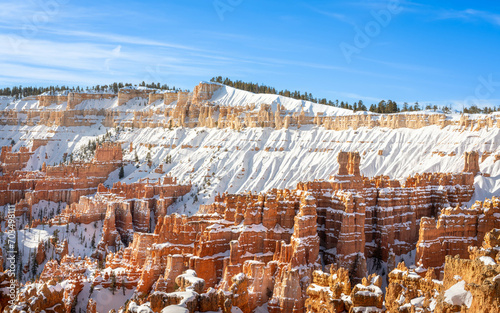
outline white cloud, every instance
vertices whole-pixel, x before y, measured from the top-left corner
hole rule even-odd
[[[497,26],[500,26],[500,14],[493,13],[485,11],[478,10],[472,9],[467,9],[465,10],[459,10],[461,11],[453,10],[447,10],[440,13],[439,18],[442,19],[458,19],[467,21],[480,20],[484,21]]]

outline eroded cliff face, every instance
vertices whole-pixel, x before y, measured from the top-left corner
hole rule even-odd
[[[39,280],[33,283],[29,282],[20,289],[16,301],[16,305],[12,307],[10,312],[40,312],[44,311],[70,313],[75,304],[77,295],[81,292],[87,279],[85,273],[87,269],[97,266],[91,260],[65,256],[61,260],[60,264],[55,260],[50,260],[45,266]]]
[[[425,268],[436,268],[437,274],[444,269],[445,263],[445,257],[449,255],[453,256],[458,255],[462,258],[467,258],[469,254],[468,250],[470,246],[479,246],[488,232],[495,228],[500,228],[500,200],[496,197],[481,202],[477,202],[470,208],[465,207],[445,208],[437,218],[423,218],[419,232],[419,239],[417,245],[417,254],[416,256],[417,264]]]
[[[7,171],[4,175],[0,177],[0,205],[15,204],[17,216],[25,214],[30,220],[32,217],[32,206],[38,203],[42,200],[54,202],[64,202],[68,204],[78,202],[81,196],[89,195],[96,192],[98,185],[105,182],[111,172],[122,166],[122,156],[121,145],[118,143],[104,143],[96,148],[96,154],[90,163],[76,162],[55,166],[42,166],[41,170],[33,172],[27,171],[22,171],[25,165],[21,165],[13,171]],[[25,149],[21,149],[18,154],[26,154]],[[2,163],[5,165],[11,152],[7,152],[6,162]],[[2,156],[4,156],[4,150],[2,150]],[[10,151],[10,149],[5,149],[5,151]]]
[[[413,175],[403,185],[386,177],[364,178],[359,171],[360,158],[358,153],[340,153],[338,159],[340,164],[339,173],[327,181],[301,183],[293,190],[274,190],[260,194],[224,194],[216,197],[214,203],[201,207],[198,213],[190,217],[186,216],[161,214],[158,205],[168,195],[176,195],[184,187],[175,185],[172,179],[169,184],[149,185],[129,185],[117,184],[109,190],[101,186],[98,193],[93,199],[85,198],[69,207],[61,214],[77,221],[90,223],[95,219],[104,219],[103,238],[97,249],[109,269],[124,269],[123,283],[126,289],[136,288],[135,304],[139,306],[151,302],[153,312],[159,312],[163,306],[182,303],[182,298],[172,295],[178,285],[176,278],[187,270],[193,270],[203,282],[203,287],[197,294],[195,303],[187,305],[189,310],[199,310],[204,300],[212,304],[211,308],[225,309],[234,305],[247,313],[266,303],[270,312],[300,312],[320,310],[321,306],[312,305],[307,298],[317,296],[336,307],[355,311],[362,307],[378,312],[382,310],[381,279],[367,274],[366,259],[372,256],[388,262],[390,256],[404,254],[412,250],[417,242],[420,220],[437,215],[450,205],[460,205],[470,200],[473,190],[473,173]],[[147,199],[155,199],[152,206],[138,206],[154,210],[157,221],[154,233],[138,232],[146,223],[132,214],[137,203],[143,203]],[[344,285],[353,284],[355,289],[345,288],[343,295],[334,290],[335,297],[328,301],[323,298],[332,292],[323,287],[337,284],[339,275]],[[106,247],[129,235],[130,245],[111,254]],[[332,284],[319,281],[321,264],[330,264]],[[109,281],[108,270],[103,270],[92,283],[96,286]],[[315,293],[314,289],[323,290],[321,294]]]
[[[485,236],[481,247],[469,246],[470,255],[466,258],[447,256],[442,280],[438,280],[433,269],[424,270],[412,266],[408,268],[402,261],[397,267],[389,273],[389,284],[384,295],[381,290],[381,278],[374,275],[363,279],[362,284],[358,284],[351,291],[351,283],[348,271],[342,268],[330,267],[330,272],[317,271],[313,273],[312,283],[307,290],[308,299],[306,300],[307,312],[389,312],[393,313],[408,312],[497,312],[500,302],[500,229],[493,229]]]
[[[466,258],[462,258],[458,255],[454,256],[447,255],[445,260],[443,281],[436,280],[435,272],[430,268],[426,271],[408,269],[404,264],[399,264],[397,268],[389,274],[389,285],[386,296],[386,305],[389,312],[412,312],[416,311],[427,312],[497,312],[500,305],[500,229],[493,229],[485,235],[481,247],[469,246],[469,254]]]
[[[191,185],[179,185],[174,177],[166,177],[151,184],[148,180],[128,185],[119,182],[114,184],[112,188],[108,189],[101,184],[98,186],[97,193],[91,197],[81,196],[79,202],[67,206],[59,216],[55,217],[53,221],[64,221],[64,223],[79,223],[88,224],[103,220],[104,224],[102,242],[108,246],[115,246],[117,241],[121,241],[125,244],[131,242],[135,232],[147,233],[151,232],[151,218],[155,221],[163,218],[166,214],[168,206],[191,190]]]
[[[139,87],[126,87],[119,90],[118,94],[71,92],[59,95],[48,94],[35,97],[38,102],[37,109],[11,109],[0,111],[0,125],[54,125],[71,127],[78,126],[90,126],[102,122],[105,127],[121,126],[138,128],[153,127],[200,127],[241,129],[247,127],[270,127],[278,129],[308,125],[317,125],[329,130],[341,130],[378,127],[419,129],[428,126],[435,125],[441,128],[452,125],[475,131],[485,128],[498,127],[500,115],[489,115],[478,119],[463,115],[458,120],[451,120],[443,113],[411,113],[389,114],[354,114],[343,116],[329,116],[321,112],[314,115],[307,114],[303,111],[297,112],[288,112],[283,105],[270,103],[260,105],[260,109],[256,109],[256,104],[249,103],[238,106],[221,106],[211,102],[212,97],[222,85],[204,82],[196,86],[193,92],[179,91],[162,91],[155,89]],[[130,110],[124,109],[128,103],[136,100],[146,107],[134,112],[131,119]],[[98,101],[115,101],[117,106],[98,108],[84,105]],[[31,97],[24,100],[30,101]]]
[[[72,223],[81,227],[102,221],[103,229],[95,250],[83,258],[71,255],[69,240],[63,240],[53,247],[38,243],[32,252],[35,264],[45,265],[39,280],[23,285],[15,312],[48,310],[70,312],[84,288],[121,289],[131,301],[122,304],[124,313],[142,309],[158,312],[170,306],[189,312],[221,311],[230,312],[233,307],[246,313],[264,305],[269,312],[395,312],[430,311],[449,312],[491,309],[498,303],[497,280],[497,233],[490,230],[500,227],[499,199],[495,198],[465,208],[474,193],[474,177],[480,173],[479,162],[489,158],[491,153],[465,152],[463,173],[421,173],[399,181],[383,176],[369,178],[362,175],[360,168],[364,153],[342,151],[338,154],[339,172],[326,180],[302,182],[289,189],[274,189],[260,193],[219,194],[211,204],[201,206],[195,215],[168,214],[168,207],[192,191],[191,184],[180,184],[172,176],[168,158],[158,163],[151,160],[136,172],[153,172],[156,180],[138,179],[133,184],[117,183],[107,188],[102,184],[120,167],[130,163],[122,158],[141,149],[151,150],[156,144],[143,141],[122,150],[122,143],[105,143],[97,147],[92,162],[71,162],[57,166],[44,166],[38,171],[24,171],[35,153],[54,143],[54,139],[35,139],[31,149],[4,147],[0,156],[0,204],[15,204],[15,216],[30,218],[32,227],[64,226]],[[335,130],[363,127],[413,128],[456,125],[458,130],[478,130],[499,125],[493,115],[471,121],[465,116],[457,122],[439,114],[404,114],[384,116],[357,115],[343,116],[312,115],[302,110],[291,112],[281,103],[228,106],[210,103],[221,85],[202,83],[191,92],[160,92],[149,89],[122,89],[118,95],[71,94],[63,96],[44,95],[37,101],[45,109],[1,113],[0,123],[35,125],[41,124],[66,126],[102,124],[106,127],[197,127],[242,129],[246,127],[299,128],[305,125],[316,125]],[[382,292],[383,277],[369,274],[369,259],[384,262],[391,271],[395,258],[412,252],[416,246],[418,267],[400,265],[390,273],[386,301]],[[33,207],[43,201],[68,204],[55,218],[34,219]],[[223,150],[223,143],[205,145],[192,141],[178,146],[184,151],[200,147],[212,151]],[[260,146],[263,152],[286,152],[287,139],[284,144]],[[101,304],[94,299],[84,299],[88,312],[98,312]],[[369,146],[380,159],[388,155],[386,148]],[[452,294],[457,290],[467,301],[457,305]],[[160,147],[167,149],[177,147],[164,137]],[[309,148],[308,153],[331,152],[331,148]],[[9,284],[4,272],[0,277],[0,289]],[[449,156],[457,154],[432,151],[432,155]],[[206,177],[217,178],[208,165]],[[251,139],[244,139],[252,142],[249,151],[260,150]],[[106,103],[103,108],[91,107],[93,102]],[[350,143],[339,139],[331,144]],[[482,244],[484,237],[485,247],[469,249]],[[47,251],[56,251],[54,258]],[[457,254],[459,258],[444,257]]]
[[[314,271],[312,282],[307,289],[306,312],[310,313],[323,312],[335,313],[342,312],[361,312],[376,313],[384,311],[384,295],[382,291],[382,278],[374,274],[364,278],[361,283],[357,284],[351,290],[351,283],[349,280],[348,272],[342,267],[336,270],[331,266],[330,272]]]

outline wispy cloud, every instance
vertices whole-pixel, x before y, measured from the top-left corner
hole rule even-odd
[[[387,8],[388,5],[397,5],[403,7],[405,12],[416,12],[430,7],[429,5],[408,0],[391,1],[383,0],[365,0],[361,1],[350,1],[345,3],[348,5],[368,10],[373,8],[373,10]]]
[[[122,45],[114,43],[78,42],[67,42],[59,40],[17,38],[11,35],[0,34],[0,41],[7,44],[0,45],[0,81],[7,85],[30,82],[45,83],[51,82],[85,84],[105,83],[111,81],[131,81],[152,80],[160,78],[164,79],[173,74],[190,76],[195,74],[204,75],[210,72],[215,72],[215,66],[210,62],[196,62],[189,55],[180,53],[178,48],[173,51],[167,51],[160,49],[149,49],[143,46],[137,46],[128,44]],[[9,42],[15,40],[21,41],[20,49],[13,49]],[[149,74],[153,68],[154,75]]]
[[[171,48],[194,51],[205,51],[195,47],[184,45],[163,41],[151,40],[146,38],[131,36],[114,34],[106,33],[100,33],[85,31],[68,30],[48,28],[44,28],[45,31],[56,35],[68,36],[73,37],[93,39],[97,39],[109,42],[120,43],[124,44],[124,43],[136,45],[151,46]]]
[[[318,8],[307,4],[304,4],[305,7],[314,12],[324,16],[332,18],[341,22],[346,23],[353,26],[356,26],[355,22],[351,18],[344,14],[323,9]]]
[[[489,23],[493,25],[500,26],[500,14],[493,13],[485,11],[478,10],[472,9],[467,9],[465,10],[446,10],[439,13],[438,19],[457,19],[471,22],[480,20]]]

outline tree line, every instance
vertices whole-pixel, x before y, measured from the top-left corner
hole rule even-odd
[[[332,100],[324,98],[316,98],[309,92],[282,90],[277,90],[276,88],[262,84],[255,83],[238,80],[234,81],[226,77],[218,76],[211,79],[212,82],[216,82],[239,89],[255,93],[271,94],[275,94],[299,100],[303,100],[345,109],[356,111],[368,111],[376,113],[386,113],[384,114],[403,112],[408,112],[426,110],[441,110],[445,113],[451,113],[451,106],[439,106],[428,104],[422,107],[417,101],[413,104],[404,103],[399,106],[395,101],[389,100],[383,100],[375,104],[367,105],[361,100],[350,103],[346,101]],[[139,85],[130,83],[115,82],[108,85],[97,85],[88,87],[58,85],[45,87],[23,86],[19,86],[0,88],[0,96],[8,96],[15,97],[16,99],[29,96],[35,96],[47,92],[51,93],[68,91],[75,92],[95,92],[118,93],[119,89],[130,86],[137,86],[162,90],[170,90],[177,91],[181,88],[171,87],[166,84],[162,84],[158,82],[147,83],[143,80]],[[461,113],[480,114],[478,113],[488,114],[494,112],[500,111],[500,106],[496,107],[494,106],[481,108],[476,105],[462,108]]]
[[[226,77],[219,76],[211,78],[211,81],[219,83],[239,89],[255,93],[275,94],[299,100],[303,100],[355,111],[368,111],[376,113],[384,113],[386,114],[404,112],[409,112],[425,110],[431,110],[435,111],[440,110],[446,113],[451,113],[452,109],[451,106],[443,106],[439,107],[428,103],[424,106],[420,105],[418,101],[413,104],[409,104],[405,101],[402,105],[398,105],[395,101],[389,100],[383,100],[367,107],[362,100],[356,101],[353,103],[348,103],[347,101],[331,100],[324,98],[316,98],[311,93],[307,92],[283,90],[276,90],[276,88],[261,84],[236,80],[234,81]],[[463,108],[461,113],[469,113],[473,114],[482,113],[486,114],[498,111],[500,111],[500,106],[496,107],[490,107],[480,108],[475,105],[473,105],[468,108]]]
[[[9,96],[19,98],[39,95],[46,92],[52,93],[68,91],[73,92],[95,92],[118,93],[119,89],[124,87],[135,86],[131,83],[114,82],[114,83],[107,85],[99,85],[82,87],[78,86],[58,86],[60,85],[44,87],[24,86],[21,85],[12,87],[0,88],[0,96]],[[162,90],[179,90],[175,86],[171,87],[166,84],[154,83],[147,83],[143,81],[138,86]]]

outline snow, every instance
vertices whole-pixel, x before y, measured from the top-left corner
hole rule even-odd
[[[462,280],[451,287],[445,291],[444,296],[444,301],[450,304],[460,306],[464,304],[469,308],[470,308],[472,301],[472,294],[468,291],[465,290],[465,281]]]
[[[373,306],[370,306],[366,307],[353,307],[351,308],[351,312],[356,313],[369,313],[380,312],[384,312],[384,310]]]
[[[84,288],[79,294],[77,300],[76,313],[80,309],[85,313],[89,297],[96,301],[96,306],[97,312],[108,312],[113,309],[117,310],[124,305],[126,301],[132,297],[136,289],[125,289],[125,293],[122,288],[117,288],[113,295],[111,290],[105,288],[99,287],[95,288],[90,296],[90,283],[86,281]],[[143,311],[137,310],[138,313],[143,313],[148,312],[147,310]]]
[[[212,202],[217,193],[265,192],[273,188],[294,188],[298,182],[328,178],[338,170],[336,158],[339,151],[358,151],[362,154],[361,173],[366,176],[388,175],[392,178],[401,180],[412,174],[427,172],[460,172],[463,167],[463,152],[477,150],[493,153],[480,164],[481,171],[492,176],[486,177],[479,175],[475,178],[476,193],[470,203],[500,193],[500,162],[494,162],[494,155],[500,152],[500,129],[496,127],[472,131],[455,126],[444,127],[430,126],[419,129],[360,128],[356,130],[334,131],[311,125],[288,129],[248,128],[242,130],[195,128],[168,128],[114,129],[101,126],[102,117],[96,117],[96,125],[88,127],[26,126],[6,125],[0,126],[0,145],[8,145],[12,139],[16,142],[14,150],[24,145],[30,145],[33,139],[50,138],[50,143],[37,149],[27,165],[27,169],[39,169],[44,162],[48,165],[60,164],[64,153],[76,153],[91,140],[110,132],[114,141],[122,142],[125,160],[132,162],[125,167],[124,183],[133,183],[145,178],[155,181],[165,174],[154,173],[155,168],[163,163],[164,172],[179,179],[180,183],[191,183],[195,186],[191,193],[180,199],[170,208],[168,213],[178,212],[191,215],[197,212],[200,205]],[[289,112],[298,112],[303,109],[308,114],[325,112],[329,115],[351,114],[351,111],[268,94],[255,94],[227,87],[217,90],[211,101],[220,105],[240,106],[255,102],[257,110],[261,104],[281,103]],[[132,119],[134,111],[150,109],[145,104],[148,99],[136,98],[119,107],[116,99],[88,100],[78,105],[78,109],[105,108],[121,112],[125,120]],[[20,109],[34,108],[38,105],[36,100],[19,100],[12,102],[0,100],[0,109]],[[106,182],[107,187],[118,180],[118,171],[114,171]],[[148,151],[151,155],[153,166],[149,168],[145,161]],[[154,103],[155,108],[161,111],[167,107],[162,103]],[[168,154],[173,158],[169,165],[163,162]],[[130,154],[127,149],[131,142],[135,150]],[[445,152],[444,157],[431,153],[437,151]],[[279,150],[264,151],[268,146]],[[139,163],[134,163],[136,151]],[[385,151],[383,156],[378,155],[379,150]],[[149,150],[145,144],[153,144]],[[196,192],[198,201],[193,200]],[[181,148],[186,145],[193,148]]]
[[[418,129],[361,128],[354,130],[334,131],[311,125],[288,129],[248,128],[242,130],[195,128],[107,128],[102,125],[103,117],[91,117],[97,124],[93,126],[83,127],[0,125],[0,147],[15,142],[14,150],[31,145],[34,139],[50,139],[49,143],[35,151],[26,168],[33,170],[39,169],[44,162],[48,165],[60,164],[64,153],[76,153],[91,140],[110,132],[114,141],[123,143],[125,162],[123,183],[134,183],[146,178],[153,182],[166,175],[176,177],[181,184],[193,183],[193,191],[179,199],[168,209],[168,213],[178,212],[191,215],[197,212],[200,205],[211,203],[217,193],[259,193],[275,188],[293,188],[299,182],[327,179],[338,170],[336,158],[339,151],[359,151],[361,156],[361,173],[366,176],[388,175],[392,178],[401,180],[412,174],[427,172],[461,172],[463,165],[463,153],[467,151],[491,152],[490,156],[480,163],[481,172],[490,174],[490,177],[477,175],[474,182],[476,191],[470,203],[500,193],[500,162],[495,162],[495,154],[500,154],[500,129],[485,127],[478,131],[452,126],[430,126]],[[35,229],[22,229],[27,222],[17,218],[19,240],[23,254],[22,263],[28,265],[30,254],[37,248],[39,241],[47,241],[58,230],[60,241],[68,237],[70,253],[83,257],[91,254],[90,241],[95,232],[96,242],[101,238],[102,221],[96,225],[39,226]],[[253,104],[256,112],[265,104],[270,104],[273,111],[281,104],[289,114],[303,112],[309,116],[321,113],[331,116],[350,115],[352,111],[269,94],[255,94],[224,86],[216,91],[211,101],[214,105],[239,107]],[[77,105],[78,110],[106,109],[116,111],[124,121],[133,119],[134,112],[148,110],[153,106],[158,113],[152,117],[160,120],[164,118],[160,113],[176,104],[164,105],[160,100],[148,106],[146,98],[134,98],[119,107],[117,96],[109,99],[87,100]],[[129,299],[134,290],[127,290],[124,297],[120,289],[113,294],[107,289],[97,290],[90,296],[90,284],[86,281],[83,292],[78,296],[79,307],[84,310],[89,296],[98,301],[98,311],[106,312]],[[20,116],[27,110],[57,111],[66,109],[66,103],[41,108],[37,100],[0,97],[0,110],[17,110]],[[446,291],[445,297],[449,303],[470,303],[472,296],[464,288],[465,282],[461,281]],[[66,204],[43,201],[33,207],[33,215],[55,215]],[[387,263],[368,259],[368,269],[383,276],[383,291],[387,285]],[[267,231],[263,224],[230,226],[231,231]],[[415,264],[415,249],[408,254],[396,257],[396,264],[403,259],[408,266]],[[110,186],[119,180],[118,169],[109,175],[104,185]],[[184,274],[193,284],[199,280],[194,272]],[[485,266],[497,264],[492,258],[480,257]],[[145,156],[151,154],[153,167],[147,166]],[[229,250],[213,256],[217,258],[229,257]],[[159,165],[163,165],[164,174],[153,173]],[[208,228],[217,231],[228,225],[215,225]],[[460,115],[452,113],[446,119],[457,120]],[[54,253],[54,249],[50,248],[45,252],[50,259]],[[265,304],[255,312],[268,312]],[[5,235],[0,232],[0,243],[4,245]],[[185,309],[178,306],[170,308],[171,312]],[[31,278],[29,272],[22,277],[23,282]],[[291,232],[294,230],[280,228],[276,232]],[[164,163],[168,154],[172,159],[171,163]],[[411,302],[418,306],[420,299],[416,298]],[[469,116],[475,119],[486,117],[483,115]],[[133,152],[127,151],[130,144],[135,148]],[[406,243],[395,240],[396,246]],[[437,151],[442,152],[447,156],[438,156]],[[193,293],[183,292],[187,298]],[[378,150],[383,150],[383,156],[378,155]],[[266,151],[266,147],[278,148]],[[43,267],[43,263],[38,269],[39,274]],[[135,162],[135,153],[140,161]],[[5,230],[5,221],[0,226]]]
[[[423,296],[415,298],[414,298],[410,300],[410,303],[416,307],[423,307],[423,303],[425,299],[425,297]]]
[[[134,301],[131,301],[129,305],[128,310],[132,313],[153,313],[152,309],[146,304],[150,304],[149,303],[138,306]]]
[[[500,274],[496,276],[491,280],[494,282],[500,283]]]
[[[35,228],[24,228],[24,224],[21,217],[17,217],[17,230],[20,253],[22,254],[22,263],[17,266],[29,264],[33,261],[34,254],[36,254],[39,242],[47,243],[50,239],[57,232],[59,238],[58,243],[62,243],[66,238],[68,241],[68,251],[70,255],[80,256],[83,258],[92,254],[93,250],[91,243],[92,238],[95,234],[95,244],[99,242],[102,235],[102,220],[94,224],[76,226],[73,222],[67,225],[54,225],[50,227],[47,225],[40,225]],[[38,266],[36,274],[40,274],[45,264],[48,260],[56,258],[56,252],[54,246],[46,244],[46,259],[42,264]],[[44,201],[34,206],[34,213],[41,209],[38,208],[47,205],[49,212],[60,204]],[[24,273],[21,279],[24,283],[34,277],[30,270],[28,273]],[[0,232],[0,244],[3,247],[7,239],[7,233]],[[6,206],[0,208],[0,212],[5,213]],[[5,222],[1,222],[1,227],[5,230]]]
[[[266,303],[261,306],[260,306],[255,309],[254,313],[267,313],[268,311],[268,304]]]
[[[109,109],[113,107],[116,107],[118,103],[118,99],[119,98],[116,97],[107,99],[91,100],[85,100],[75,106],[74,110],[85,110],[98,109],[96,110],[103,109]]]
[[[168,306],[163,309],[162,309],[161,313],[189,313],[189,310],[186,308],[182,306],[178,305],[172,305]],[[139,310],[138,312],[140,312]]]
[[[282,106],[289,112],[301,112],[302,109],[306,115],[313,116],[319,113],[325,113],[325,115],[333,116],[340,115],[349,115],[353,114],[353,111],[315,103],[309,101],[299,100],[273,94],[256,94],[227,86],[224,86],[217,90],[210,101],[221,106],[244,106],[250,104],[255,104],[255,111],[259,111],[262,104],[271,104],[271,108],[274,113],[277,109],[279,103]]]
[[[201,286],[204,285],[205,281],[202,279],[197,277],[197,275],[195,271],[193,270],[186,270],[184,273],[178,276],[183,278],[190,283],[190,286],[186,288],[189,290],[194,290],[194,287],[197,285]]]
[[[488,256],[482,256],[478,258],[484,265],[488,266],[490,265],[495,266],[496,264],[496,263],[493,258],[492,258]]]
[[[453,279],[457,281],[463,280],[463,278],[459,275],[454,275]]]
[[[362,295],[366,297],[371,297],[384,294],[383,293],[382,290],[377,286],[373,285],[365,286],[361,284],[357,284],[356,287],[360,290],[355,293]]]
[[[373,129],[351,130],[339,132],[311,126],[304,126],[300,129],[276,130],[258,128],[246,129],[242,131],[195,128],[191,129],[178,128],[173,130],[154,128],[121,131],[118,137],[119,142],[133,143],[140,161],[144,162],[147,152],[151,153],[153,164],[151,170],[143,163],[132,173],[127,175],[125,182],[130,183],[146,178],[157,180],[162,174],[151,173],[168,155],[172,156],[172,163],[164,165],[164,171],[178,178],[180,182],[191,182],[200,187],[199,203],[194,203],[189,197],[183,202],[175,204],[171,212],[192,214],[197,211],[197,205],[211,202],[216,194],[226,191],[230,193],[261,192],[274,188],[293,188],[299,181],[311,181],[315,179],[327,179],[339,169],[337,163],[332,161],[340,150],[349,150],[366,151],[361,163],[361,172],[366,176],[374,176],[389,173],[394,179],[402,179],[411,174],[434,171],[447,172],[460,172],[463,167],[463,152],[477,149],[481,142],[491,141],[500,134],[497,128],[475,139],[461,142],[457,137],[461,135],[452,128],[439,129],[433,126],[421,130],[399,129],[395,130]],[[473,200],[482,200],[500,189],[500,182],[495,175],[500,175],[500,161],[493,166],[480,169],[493,174],[491,178],[477,176],[476,183],[477,193]],[[428,152],[436,149],[449,152],[456,151],[457,155],[444,157],[436,156],[429,157]],[[327,148],[332,151],[322,153],[308,153],[309,148]],[[266,146],[283,147],[284,151],[264,152]],[[390,151],[384,158],[376,154],[379,149]],[[133,161],[135,153],[125,153],[125,159]],[[140,145],[147,142],[157,146],[150,149]],[[176,148],[162,148],[160,144],[175,145]],[[220,146],[220,149],[209,149],[203,147]],[[194,147],[182,149],[183,144]],[[253,147],[258,147],[260,151],[255,151]]]

